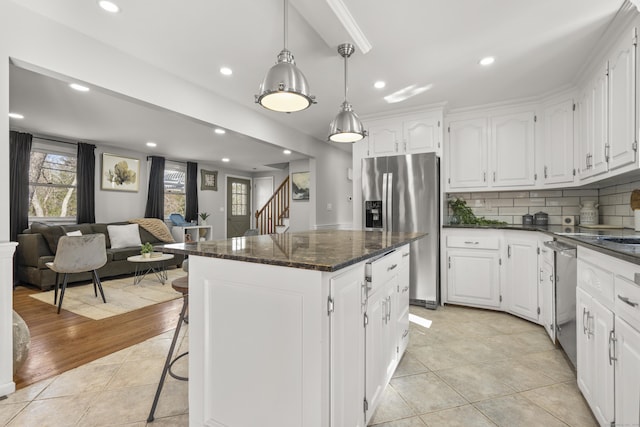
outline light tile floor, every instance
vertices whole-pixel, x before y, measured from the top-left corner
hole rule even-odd
[[[370,423],[378,427],[473,426],[567,426],[584,427],[597,425],[575,384],[575,375],[561,351],[552,345],[543,328],[508,314],[447,305],[434,311],[411,306],[411,313],[433,320],[429,330],[412,324],[409,347]],[[146,421],[173,332],[169,332],[65,373],[18,391],[0,402],[0,424],[13,427],[80,426],[180,427],[188,425],[188,384],[168,376],[156,412],[156,419],[152,424]],[[182,374],[187,372],[186,357],[175,365],[175,373]],[[181,352],[187,348],[187,336],[181,332]]]

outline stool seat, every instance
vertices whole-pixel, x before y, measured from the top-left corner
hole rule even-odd
[[[176,279],[172,281],[172,286],[174,290],[183,294],[188,294],[189,286],[188,275]]]

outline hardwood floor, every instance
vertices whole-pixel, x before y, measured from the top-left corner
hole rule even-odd
[[[183,299],[174,300],[150,306],[124,314],[100,320],[93,320],[64,310],[58,315],[54,306],[35,300],[28,295],[41,291],[35,289],[18,286],[13,295],[13,308],[25,321],[29,327],[31,335],[30,351],[26,362],[16,374],[14,380],[18,389],[74,368],[173,329],[176,325]]]

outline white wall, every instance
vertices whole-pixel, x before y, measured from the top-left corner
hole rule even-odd
[[[316,168],[316,207],[317,219],[315,223],[317,228],[332,228],[347,229],[352,227],[353,223],[352,215],[353,211],[352,203],[349,199],[353,194],[353,183],[347,178],[347,170],[353,166],[351,156],[343,156],[335,151],[331,151],[315,158]]]
[[[289,172],[291,174],[299,172],[310,172],[310,179],[309,200],[291,200],[290,207],[289,230],[291,232],[309,230],[315,222],[315,206],[317,197],[316,188],[317,175],[315,168],[315,161],[312,159],[294,161],[290,162]]]

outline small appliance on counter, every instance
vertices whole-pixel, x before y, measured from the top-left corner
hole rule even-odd
[[[529,214],[526,214],[522,216],[522,225],[533,225],[534,219],[533,215]]]
[[[544,212],[538,212],[534,214],[534,224],[536,225],[547,226],[548,224],[548,214]]]
[[[579,224],[580,220],[579,216],[573,215],[566,215],[562,217],[562,224],[566,226],[574,226]]]

